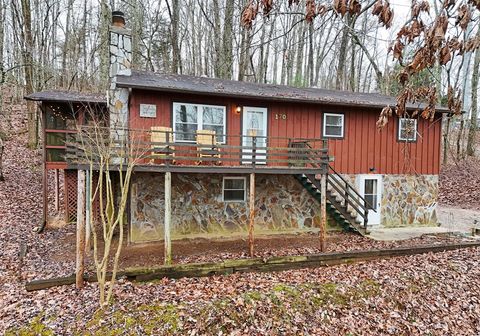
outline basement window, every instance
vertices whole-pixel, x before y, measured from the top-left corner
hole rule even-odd
[[[223,177],[223,202],[244,202],[246,199],[246,177]]]
[[[417,139],[417,119],[405,118],[400,118],[399,120],[398,135],[398,140],[400,141],[415,142]]]
[[[323,122],[323,137],[334,138],[344,138],[344,114],[324,113]]]

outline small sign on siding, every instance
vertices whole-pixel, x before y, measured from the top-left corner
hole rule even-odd
[[[156,118],[156,105],[152,104],[140,104],[140,117],[151,118]]]

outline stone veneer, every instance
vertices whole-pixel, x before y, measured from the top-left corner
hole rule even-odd
[[[381,226],[389,227],[422,226],[437,225],[436,207],[438,199],[438,175],[388,175],[382,175],[382,182],[383,186],[381,204]],[[358,189],[358,175],[350,175],[344,174],[343,177]]]
[[[223,176],[215,174],[172,174],[172,238],[207,236],[226,236],[234,234],[246,234],[248,222],[248,197],[246,202],[222,202],[222,195]],[[309,229],[319,226],[320,218],[320,205],[301,185],[293,176],[285,175],[256,175],[255,222],[255,234],[279,232],[290,232]],[[131,213],[130,240],[134,242],[162,240],[164,233],[164,174],[136,173],[132,180],[131,199]]]
[[[112,26],[110,29],[110,59],[108,100],[109,106],[109,120],[112,137],[117,140],[123,140],[126,132],[122,129],[128,126],[128,110],[129,88],[120,88],[116,86],[116,76],[119,75],[131,76],[131,62],[132,58],[131,47],[131,30],[120,27]]]
[[[417,176],[411,175],[383,175],[383,190],[381,206],[382,206],[381,220],[384,227],[394,227],[416,225],[437,225],[436,207],[438,198],[438,175],[421,175]]]
[[[234,234],[246,234],[248,219],[248,202],[222,202],[223,176],[218,174],[172,174],[172,238],[232,236]],[[291,175],[256,175],[255,234],[269,233],[290,232],[312,229],[319,226],[320,205]],[[383,185],[381,205],[381,225],[385,227],[394,227],[428,225],[437,225],[436,207],[438,196],[438,175],[383,175]],[[164,215],[164,174],[136,173],[132,181],[131,196],[130,241],[136,242],[162,240],[164,233],[163,229]],[[344,175],[353,185],[357,186],[357,175]]]

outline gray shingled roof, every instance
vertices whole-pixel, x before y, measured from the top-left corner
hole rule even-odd
[[[44,91],[33,93],[25,97],[25,99],[35,101],[41,101],[62,102],[85,103],[102,103],[106,104],[106,96],[102,94],[70,91],[63,91],[53,90],[51,91]]]
[[[298,88],[281,85],[253,83],[193,76],[170,74],[164,74],[141,71],[132,71],[132,76],[117,76],[117,86],[138,89],[153,90],[169,92],[189,93],[218,96],[231,96],[243,98],[295,102],[315,103],[332,105],[372,107],[382,108],[388,105],[395,106],[397,98],[375,93],[363,93],[335,90],[329,90],[314,88]],[[440,113],[446,111],[444,108],[439,108]],[[417,106],[409,105],[408,108],[418,108]]]

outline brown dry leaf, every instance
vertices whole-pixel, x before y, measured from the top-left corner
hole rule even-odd
[[[360,14],[361,10],[361,5],[359,1],[360,0],[350,0],[349,8],[349,12],[351,15],[358,14],[356,15]]]
[[[475,50],[479,48],[480,46],[480,38],[476,37],[475,37],[468,39],[464,44],[464,48],[465,52],[470,52]]]
[[[399,60],[400,63],[402,63],[403,57],[404,44],[399,40],[397,40],[393,48],[393,58]]]
[[[373,7],[372,12],[373,15],[377,16],[382,12],[383,8],[383,0],[377,0]]]
[[[316,8],[315,0],[306,0],[306,14],[305,18],[307,22],[311,23],[316,16],[317,15]]]
[[[447,43],[451,51],[457,51],[460,55],[463,54],[464,47],[463,43],[458,40],[458,38],[454,37],[450,39],[449,39]]]
[[[413,58],[410,64],[408,65],[411,70],[415,73],[417,73],[424,69],[427,65],[428,64],[427,59],[428,52],[427,47],[423,47],[419,49],[418,49]]]
[[[273,7],[273,0],[262,0],[263,14],[268,17]]]
[[[382,129],[388,124],[388,118],[385,118],[387,117],[381,115],[377,121],[376,124],[377,129],[381,130]]]
[[[258,6],[253,0],[249,0],[249,2],[245,8],[244,9],[242,13],[241,21],[244,26],[248,29],[252,27],[252,24],[254,20],[258,13]]]
[[[446,44],[440,51],[440,56],[439,61],[441,65],[444,65],[448,63],[451,59],[452,58],[450,50],[448,46]]]
[[[411,34],[409,37],[411,42],[414,38],[420,36],[423,31],[424,31],[425,27],[423,23],[423,21],[415,19],[412,23],[411,25],[411,29],[410,30]]]
[[[343,17],[347,12],[348,11],[348,7],[347,0],[335,0],[333,4],[333,7],[337,13],[338,13]]]
[[[386,3],[384,7],[380,16],[381,21],[387,29],[390,28],[393,22],[394,14],[393,9],[391,9],[389,4],[387,0]]]
[[[462,104],[461,94],[461,90],[458,90],[457,95],[455,95],[455,91],[452,86],[449,86],[447,96],[447,105],[449,109],[453,114],[457,114],[457,115],[461,114]]]
[[[408,81],[410,76],[409,73],[409,67],[406,67],[399,75],[399,82],[404,86]]]
[[[428,1],[422,1],[418,2],[415,0],[412,2],[411,9],[411,17],[415,19],[416,17],[417,19],[421,12],[424,12],[428,14],[430,10],[430,5]]]
[[[464,4],[458,10],[458,15],[455,24],[461,27],[463,31],[465,31],[471,21],[472,17],[472,15],[468,5]]]

